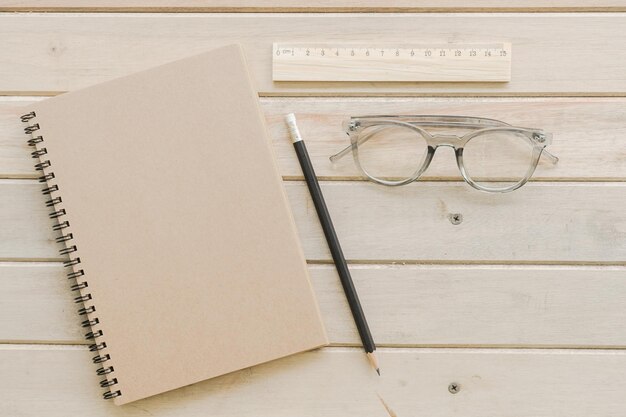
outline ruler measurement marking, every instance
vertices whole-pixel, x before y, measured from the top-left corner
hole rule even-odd
[[[506,52],[506,48],[469,48],[465,47],[457,48],[438,48],[428,47],[406,48],[368,48],[364,47],[346,48],[279,48],[274,51],[277,56],[284,55],[295,56],[295,52],[297,51],[299,56],[308,56],[315,53],[320,54],[320,57],[322,52],[327,56],[331,56],[325,51],[335,52],[335,53],[343,51],[344,53],[348,54],[354,51],[361,51],[365,52],[375,50],[386,53],[389,52],[410,53],[411,50],[416,51],[439,51],[443,50],[452,51],[479,51]]]
[[[353,45],[330,44],[300,44],[276,43],[273,48],[273,80],[278,81],[481,81],[505,82],[510,80],[511,46],[505,43],[429,44],[376,45],[357,44]]]

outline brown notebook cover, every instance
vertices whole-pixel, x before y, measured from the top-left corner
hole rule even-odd
[[[118,405],[327,344],[326,338],[288,202],[273,155],[265,124],[240,46],[234,45],[30,105],[25,113],[35,112],[34,118],[24,117],[34,140],[40,163],[47,180],[51,210],[58,215],[59,237],[67,236],[64,246],[69,250],[68,272],[77,275],[77,284],[89,285],[75,292],[85,299],[83,320],[91,320],[95,341],[103,382]]]

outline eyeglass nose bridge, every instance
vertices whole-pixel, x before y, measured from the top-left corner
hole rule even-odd
[[[429,141],[430,146],[435,149],[441,146],[447,146],[456,149],[458,144],[461,142],[461,138],[455,135],[438,134],[432,135]]]

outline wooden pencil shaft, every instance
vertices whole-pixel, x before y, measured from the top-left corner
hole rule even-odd
[[[317,213],[341,282],[358,331],[364,348],[367,353],[375,351],[375,345],[359,299],[337,236],[311,162],[304,141],[300,140],[293,144]]]

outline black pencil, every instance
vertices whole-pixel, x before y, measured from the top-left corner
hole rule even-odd
[[[285,117],[296,153],[299,161],[311,196],[321,224],[341,282],[367,357],[376,372],[380,375],[379,365],[375,353],[376,347],[370,331],[344,256],[329,213],[326,205],[305,145],[297,127],[295,115],[291,113]]]

